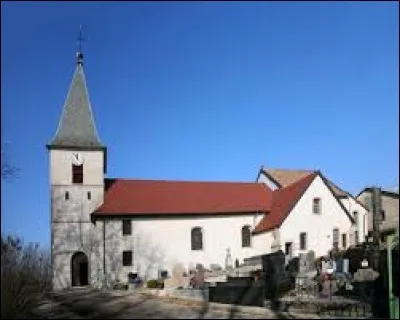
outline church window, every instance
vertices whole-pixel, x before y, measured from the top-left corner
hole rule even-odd
[[[131,220],[125,219],[127,220],[122,220],[122,227],[123,235],[131,235],[132,231],[131,224]]]
[[[192,250],[202,250],[203,248],[203,240],[202,229],[199,227],[193,227],[191,231],[191,246]]]
[[[339,246],[339,230],[338,228],[334,228],[333,231],[333,246],[334,248],[338,248]]]
[[[353,211],[354,223],[357,228],[358,225],[358,212],[357,211]]]
[[[132,266],[132,251],[123,251],[123,266]]]
[[[345,248],[347,247],[347,236],[344,232],[342,235],[342,247]]]
[[[301,233],[300,234],[300,250],[307,250],[307,233],[303,232]]]
[[[74,184],[83,184],[83,164],[79,165],[74,165],[73,163],[72,168],[72,179]]]
[[[91,192],[89,191],[88,190],[87,195],[88,200],[91,200]]]
[[[241,231],[242,235],[242,247],[250,247],[251,245],[251,233],[250,226],[243,226]]]
[[[318,214],[322,213],[321,212],[321,199],[319,198],[314,198],[313,201],[313,213]]]
[[[67,190],[65,193],[65,200],[69,200],[69,193]]]

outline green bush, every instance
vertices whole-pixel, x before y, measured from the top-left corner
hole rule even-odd
[[[157,288],[159,289],[163,289],[164,287],[164,282],[163,280],[159,280],[151,279],[153,280],[148,280],[147,283],[147,288],[153,289]]]

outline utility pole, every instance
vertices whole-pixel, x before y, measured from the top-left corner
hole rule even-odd
[[[377,187],[372,187],[372,206],[373,228],[373,261],[372,266],[374,270],[379,272],[380,247],[380,236],[379,227],[382,220],[381,194],[381,189]]]

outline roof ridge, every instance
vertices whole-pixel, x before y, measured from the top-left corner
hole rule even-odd
[[[318,169],[296,169],[280,168],[272,168],[264,166],[263,165],[261,169],[265,171],[271,170],[275,170],[291,172],[295,171],[308,172],[312,173],[313,172],[318,171]]]
[[[127,181],[130,182],[162,182],[183,183],[217,183],[238,184],[244,184],[257,185],[261,185],[260,183],[249,181],[228,181],[208,180],[179,180],[159,179],[154,179],[128,178],[104,178],[107,180]]]

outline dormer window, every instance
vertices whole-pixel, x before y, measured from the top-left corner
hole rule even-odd
[[[313,213],[318,214],[322,213],[321,212],[321,199],[319,198],[314,198],[313,201]]]
[[[79,165],[72,164],[72,180],[74,184],[83,184],[83,164]]]

